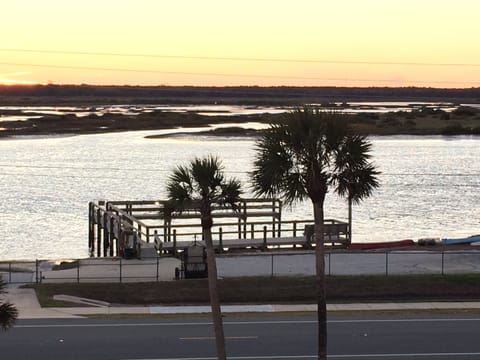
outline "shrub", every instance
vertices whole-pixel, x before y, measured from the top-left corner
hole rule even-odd
[[[450,113],[448,113],[444,111],[443,112],[440,117],[441,120],[450,120]]]
[[[381,121],[382,122],[378,125],[381,127],[392,127],[401,126],[402,124],[399,119],[388,117]]]
[[[416,122],[413,120],[409,119],[404,122],[404,126],[408,128],[415,128],[416,126]]]
[[[442,135],[460,135],[469,134],[471,133],[471,129],[463,127],[460,123],[456,123],[455,124],[449,125],[442,129],[441,132]]]
[[[460,106],[452,112],[454,114],[458,116],[473,116],[479,113],[480,111],[480,110],[471,107],[465,106]]]

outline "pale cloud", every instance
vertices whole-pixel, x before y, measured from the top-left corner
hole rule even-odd
[[[0,84],[5,85],[30,85],[39,84],[39,82],[34,80],[31,80],[17,79],[17,77],[31,76],[32,72],[24,71],[18,71],[16,72],[0,73]]]
[[[0,77],[0,84],[3,85],[32,85],[39,84],[39,82],[32,80],[25,80],[11,79]]]
[[[23,71],[18,71],[18,72],[0,73],[0,77],[10,77],[25,76],[33,74],[31,72]]]

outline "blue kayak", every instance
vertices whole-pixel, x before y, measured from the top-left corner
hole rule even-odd
[[[443,239],[442,241],[443,245],[465,244],[468,244],[476,242],[480,242],[480,235],[474,235],[476,236],[472,236],[463,238],[461,238]]]

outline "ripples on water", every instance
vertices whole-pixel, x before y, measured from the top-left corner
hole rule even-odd
[[[221,157],[228,173],[243,181],[248,196],[248,175],[254,154],[253,141],[248,139],[201,137],[185,137],[174,139],[144,139],[146,135],[158,134],[166,131],[141,131],[93,135],[19,138],[0,141],[0,189],[2,196],[0,226],[0,259],[47,258],[51,259],[87,257],[87,204],[93,200],[137,200],[165,198],[165,180],[173,167],[196,156],[212,153]],[[478,207],[480,180],[480,137],[402,137],[373,137],[373,159],[381,172],[381,186],[372,197],[354,208],[353,241],[375,241],[427,237],[458,237],[480,233]],[[346,201],[330,194],[325,207],[327,218],[347,219]],[[295,205],[284,217],[299,219],[312,216],[310,203]]]

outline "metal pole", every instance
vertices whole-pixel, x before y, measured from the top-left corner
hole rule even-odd
[[[159,256],[157,256],[156,261],[156,266],[157,264],[156,271],[156,279],[158,283],[159,279]]]
[[[331,275],[331,254],[329,251],[328,256],[328,274]]]
[[[80,283],[80,260],[78,260],[77,263],[77,283]]]
[[[10,261],[9,263],[9,283],[11,283],[11,278],[12,272],[11,265],[12,265]]]
[[[38,285],[39,281],[39,260],[37,259],[35,263],[36,263],[36,282]]]
[[[442,251],[442,260],[441,264],[442,262],[441,269],[441,274],[444,275],[445,275],[444,270],[444,257],[445,253],[446,252]]]
[[[267,248],[267,228],[265,225],[263,228],[263,246],[262,250],[265,251]]]
[[[274,257],[272,253],[271,255],[271,277],[275,276],[274,275]]]
[[[122,282],[122,258],[120,258],[119,267],[119,280],[121,284]]]
[[[389,256],[388,251],[385,252],[386,258],[386,276],[388,276],[388,264]]]
[[[223,251],[223,230],[221,226],[219,229],[219,253],[222,253]]]
[[[176,229],[174,229],[173,232],[173,256],[176,257],[177,255],[177,242],[176,233]]]

